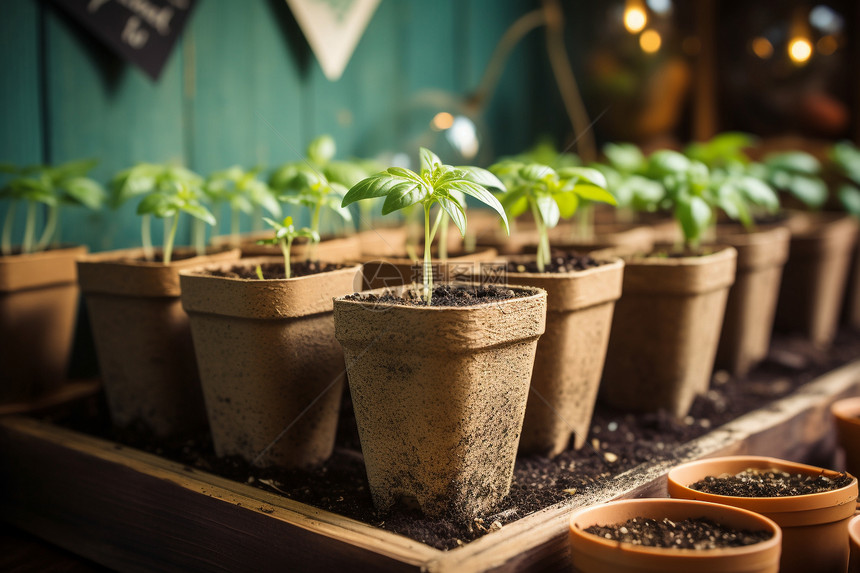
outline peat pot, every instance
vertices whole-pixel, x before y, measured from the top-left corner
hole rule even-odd
[[[781,544],[781,531],[774,521],[751,511],[724,505],[677,499],[632,499],[616,501],[580,509],[573,513],[570,523],[571,556],[575,573],[664,573],[668,572],[725,573],[778,573]],[[755,544],[739,547],[718,548],[705,550],[649,547],[610,540],[584,531],[594,525],[606,526],[621,523],[636,517],[660,520],[666,518],[677,522],[685,519],[708,518],[717,524],[742,530],[759,531],[764,530],[773,534],[771,538]]]
[[[783,533],[780,573],[829,573],[846,570],[849,555],[848,522],[855,510],[858,487],[856,477],[848,486],[832,491],[806,495],[778,497],[740,497],[709,494],[687,487],[708,476],[734,475],[747,469],[775,469],[788,472],[815,475],[838,476],[838,472],[798,463],[761,456],[730,456],[696,461],[680,465],[669,472],[667,487],[671,497],[712,502],[750,510],[770,518],[779,525]]]
[[[423,260],[414,261],[405,257],[382,257],[363,260],[363,280],[356,286],[355,291],[371,290],[386,287],[394,287],[415,282],[421,282],[423,270],[422,266]],[[471,276],[481,274],[482,264],[492,265],[492,261],[496,261],[498,254],[494,248],[480,247],[470,253],[452,253],[443,261],[436,258],[432,259],[434,278],[434,283],[452,282],[465,279]]]
[[[86,246],[53,249],[37,253],[0,256],[0,349],[0,404],[31,401],[59,387],[65,378],[71,348],[78,305],[78,291],[75,260],[86,253]]]
[[[511,283],[544,289],[547,293],[547,309],[546,330],[539,341],[519,450],[553,457],[566,449],[573,435],[575,449],[582,446],[588,433],[604,363],[615,302],[621,294],[624,263],[619,259],[613,259],[598,267],[567,273],[529,273],[507,272],[507,280]]]
[[[358,260],[361,255],[361,243],[357,234],[343,237],[323,237],[316,250],[316,259],[331,263],[339,263]],[[255,241],[273,238],[273,230],[240,234],[238,244],[233,244],[232,236],[224,235],[212,238],[211,243],[214,247],[222,248],[229,247],[236,247],[241,249],[241,257],[282,256],[280,247],[276,245],[258,245]],[[306,260],[309,254],[309,246],[305,238],[299,238],[293,244],[290,252],[293,259],[298,260]]]
[[[344,349],[351,393],[371,492],[377,510],[386,511],[398,500],[418,506],[428,517],[447,517],[466,521],[492,509],[509,491],[527,398],[537,342],[545,327],[546,292],[530,287],[511,287],[522,293],[523,297],[467,307],[411,306],[391,304],[378,305],[339,298],[334,301],[335,334]],[[382,294],[382,288],[370,293]]]
[[[601,399],[612,406],[630,411],[656,411],[662,408],[680,418],[686,415],[696,395],[706,391],[710,379],[724,315],[728,291],[734,281],[736,252],[733,247],[721,246],[709,254],[699,256],[626,258],[623,283],[623,295],[616,304],[603,378],[600,391]]]
[[[175,260],[168,264],[144,261],[142,249],[130,249],[89,255],[78,262],[79,283],[86,298],[102,379],[112,420],[115,425],[122,427],[140,421],[159,437],[192,431],[205,425],[205,414],[194,354],[188,318],[181,305],[179,271],[208,262],[239,259],[239,249],[234,249],[203,256],[181,257],[190,250],[178,249],[174,251]]]
[[[181,271],[182,305],[189,316],[209,423],[217,456],[238,455],[257,466],[308,467],[316,465],[329,458],[333,448],[345,374],[343,352],[334,337],[332,302],[334,297],[350,293],[360,266],[354,265],[331,271],[287,279],[261,280],[213,276],[210,271],[252,270],[260,263],[281,263],[283,258],[251,258]]]

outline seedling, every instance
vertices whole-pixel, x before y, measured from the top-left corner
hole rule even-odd
[[[228,169],[212,173],[207,179],[203,189],[206,195],[214,205],[219,206],[225,203],[229,206],[230,216],[230,242],[234,245],[239,243],[240,223],[240,214],[254,215],[255,220],[261,215],[263,210],[275,217],[280,217],[282,213],[281,207],[269,185],[257,179],[257,175],[263,170],[260,166],[246,171],[237,165]]]
[[[829,154],[832,168],[838,180],[837,196],[845,210],[856,217],[860,217],[860,149],[849,142],[844,141],[836,144],[832,147]]]
[[[799,151],[790,151],[771,154],[764,158],[762,164],[752,164],[749,169],[750,174],[764,181],[777,190],[787,192],[803,203],[809,210],[818,210],[823,206],[828,197],[828,191],[826,183],[821,179],[821,164],[815,157],[807,153]]]
[[[153,260],[150,220],[152,216],[165,219],[165,237],[163,251],[163,262],[168,265],[172,258],[173,246],[180,216],[183,212],[210,225],[214,225],[216,221],[210,211],[200,203],[202,192],[202,178],[191,171],[180,166],[149,164],[144,163],[121,172],[112,181],[113,195],[112,204],[116,207],[133,197],[144,195],[137,209],[137,213],[142,216],[142,237],[145,256],[148,260]]]
[[[616,200],[608,190],[605,177],[597,170],[585,167],[566,167],[555,170],[549,166],[535,163],[528,164],[509,160],[494,164],[490,169],[507,183],[508,191],[501,196],[501,202],[509,216],[513,219],[530,210],[533,215],[539,235],[536,263],[541,273],[550,261],[551,253],[549,241],[549,230],[556,226],[561,218],[568,218],[574,215],[582,201],[598,201],[616,205]]]
[[[601,172],[606,178],[608,187],[616,199],[619,209],[620,217],[632,218],[631,212],[651,211],[656,210],[666,194],[665,188],[657,182],[647,178],[648,161],[636,145],[628,143],[610,143],[603,147],[603,153],[606,158],[607,163],[603,164],[598,163],[590,166]]]
[[[25,254],[46,249],[56,234],[59,211],[63,205],[76,205],[95,210],[102,206],[106,193],[100,184],[85,176],[96,164],[96,160],[85,160],[68,162],[54,167],[41,165],[18,167],[8,164],[0,164],[0,173],[7,173],[13,176],[0,190],[0,199],[6,199],[10,201],[3,227],[0,243],[0,251],[5,257],[12,254],[12,228],[17,205],[23,201],[27,207],[24,232],[20,251]],[[40,204],[47,206],[47,213],[41,235],[36,240],[37,210]]]
[[[291,278],[291,267],[290,252],[292,244],[295,238],[300,237],[305,237],[312,241],[319,242],[319,234],[308,228],[295,229],[292,217],[286,216],[281,223],[268,218],[263,220],[275,230],[275,235],[272,239],[260,240],[257,244],[279,245],[284,258],[285,274],[286,279]],[[258,265],[256,273],[259,278],[263,280],[262,271]]]
[[[431,247],[443,215],[449,216],[464,237],[467,225],[465,202],[457,198],[458,193],[471,196],[486,204],[499,214],[508,233],[508,222],[504,208],[491,191],[505,192],[505,186],[495,175],[484,169],[468,166],[457,167],[446,165],[430,150],[420,147],[420,169],[418,173],[405,168],[393,167],[364,179],[353,186],[343,198],[341,206],[345,208],[356,201],[385,197],[381,214],[386,215],[417,204],[424,208],[424,225],[423,295],[427,305],[431,305],[432,300],[433,282],[431,263]],[[431,227],[431,207],[439,205],[434,222]]]

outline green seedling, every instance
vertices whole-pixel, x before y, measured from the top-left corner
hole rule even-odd
[[[268,218],[263,220],[275,230],[274,238],[258,241],[258,244],[265,245],[276,245],[280,247],[284,259],[285,273],[285,279],[291,278],[291,263],[290,252],[293,241],[298,237],[305,237],[312,241],[319,242],[319,237],[318,233],[308,228],[295,229],[292,217],[286,216],[281,223]],[[262,272],[259,266],[257,268],[257,274],[260,279],[263,279]]]
[[[619,217],[633,220],[632,212],[642,212],[656,210],[666,195],[665,188],[657,182],[652,180],[645,176],[648,169],[648,161],[636,145],[628,143],[609,143],[604,146],[603,153],[606,159],[606,163],[597,163],[590,166],[601,172],[607,180],[607,188],[611,190],[619,208]]]
[[[345,208],[357,201],[385,197],[381,214],[386,215],[418,204],[423,208],[424,224],[423,297],[429,307],[432,301],[433,281],[431,263],[431,247],[443,215],[449,216],[464,237],[467,225],[465,203],[459,194],[471,196],[492,208],[502,219],[506,232],[508,231],[508,222],[504,208],[491,191],[504,192],[506,187],[496,176],[487,170],[470,166],[457,167],[446,165],[430,150],[420,148],[420,169],[418,173],[405,168],[393,167],[364,179],[352,187],[344,197],[341,205]],[[431,226],[431,210],[434,205],[438,205],[435,221]]]
[[[771,154],[764,158],[761,164],[751,164],[748,169],[749,173],[767,183],[776,190],[786,192],[793,196],[804,204],[809,210],[819,210],[828,199],[828,187],[821,177],[822,164],[812,155],[802,151],[791,151]]]
[[[860,217],[860,150],[850,142],[844,141],[836,144],[832,147],[829,154],[830,166],[835,173],[838,182],[837,195],[839,200],[846,211],[856,217]]]
[[[6,173],[12,176],[0,190],[0,199],[6,199],[10,201],[3,227],[0,243],[0,252],[8,257],[12,252],[12,228],[17,205],[22,202],[26,204],[26,215],[24,232],[21,247],[22,254],[45,250],[55,237],[60,209],[64,206],[81,206],[95,210],[101,207],[106,195],[104,190],[100,184],[86,176],[96,164],[95,159],[69,162],[56,166],[37,165],[26,167],[19,167],[9,164],[0,164],[0,173]],[[37,220],[37,210],[39,205],[44,205],[48,208],[41,235],[36,240]]]
[[[551,251],[549,241],[549,230],[555,227],[562,218],[569,218],[573,216],[582,202],[598,201],[616,205],[616,200],[608,190],[605,176],[595,169],[584,167],[566,167],[556,170],[546,165],[534,163],[527,164],[509,160],[494,165],[489,169],[504,181],[508,189],[501,197],[501,202],[510,218],[514,219],[529,210],[533,215],[539,235],[537,254],[537,265],[540,272],[544,271],[546,265],[550,263]]]
[[[263,210],[275,217],[281,217],[282,209],[274,193],[267,183],[256,178],[262,170],[261,166],[246,171],[237,165],[228,169],[212,173],[207,179],[203,189],[205,194],[214,205],[218,206],[227,203],[230,213],[230,242],[234,245],[238,244],[240,231],[240,214],[252,215],[255,221],[261,218]]]
[[[165,235],[163,251],[163,262],[168,265],[172,258],[173,246],[180,216],[185,213],[210,225],[214,225],[216,221],[211,212],[201,204],[203,180],[200,176],[185,168],[179,166],[142,163],[121,172],[112,180],[112,206],[117,207],[133,197],[144,196],[137,208],[137,213],[142,216],[142,238],[145,257],[151,261],[154,256],[151,235],[151,217],[165,219]]]

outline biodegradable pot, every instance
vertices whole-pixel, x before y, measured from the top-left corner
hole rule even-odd
[[[509,492],[538,338],[545,331],[546,293],[540,289],[513,287],[522,292],[523,297],[468,307],[382,305],[339,299],[334,302],[335,335],[344,348],[353,403],[372,497],[377,510],[386,511],[398,500],[416,504],[429,517],[450,517],[464,522],[494,508]]]
[[[680,465],[669,472],[667,486],[669,495],[676,498],[691,499],[728,505],[754,511],[772,519],[781,527],[783,533],[781,567],[781,573],[828,573],[847,570],[849,550],[847,524],[855,510],[858,487],[856,477],[848,486],[833,491],[807,495],[780,497],[739,497],[708,494],[687,487],[708,476],[733,475],[748,469],[776,469],[793,473],[835,476],[838,472],[764,456],[730,456],[696,461]]]
[[[789,258],[785,265],[776,316],[775,325],[779,328],[801,332],[815,344],[826,345],[831,343],[836,333],[850,263],[857,233],[856,223],[852,217],[845,215],[819,213],[796,217],[797,221],[792,230]]]
[[[773,520],[753,512],[729,506],[680,499],[632,499],[616,501],[580,509],[574,512],[570,521],[570,539],[573,570],[578,573],[663,573],[668,572],[727,573],[778,573],[782,538],[781,530]],[[765,530],[773,534],[770,539],[752,545],[704,550],[649,547],[609,540],[584,531],[594,525],[604,526],[625,522],[634,517],[680,521],[686,519],[707,518],[723,526],[754,531]]]
[[[223,248],[230,247],[236,247],[241,249],[241,257],[282,256],[280,247],[276,245],[258,245],[255,241],[273,238],[272,230],[240,234],[238,244],[234,244],[233,238],[229,235],[225,235],[212,238],[211,243],[213,247]],[[357,234],[344,237],[323,237],[316,250],[317,259],[331,263],[340,263],[359,260],[361,253],[361,243]],[[298,239],[293,244],[291,250],[291,257],[297,260],[304,260],[308,258],[309,244],[303,239]]]
[[[30,401],[59,387],[65,378],[71,348],[78,305],[78,289],[75,260],[86,253],[86,246],[54,249],[38,253],[4,256],[0,257],[0,348],[0,404]]]
[[[531,273],[507,272],[507,279],[510,283],[541,288],[547,291],[547,308],[546,329],[538,344],[519,450],[524,453],[536,453],[553,457],[567,449],[572,434],[577,449],[582,446],[588,433],[604,363],[615,301],[620,297],[624,264],[619,258],[600,266],[581,271],[562,273]],[[513,257],[511,261],[526,260],[534,257]]]
[[[355,291],[371,290],[386,287],[394,287],[415,282],[422,282],[423,264],[423,258],[416,261],[406,258],[386,258],[377,259],[364,259],[363,264],[363,280],[356,286]],[[435,258],[431,260],[434,271],[434,282],[441,283],[460,279],[481,273],[482,263],[490,263],[498,258],[497,250],[487,247],[482,247],[469,254],[456,253],[450,256],[444,261]]]
[[[630,411],[654,411],[664,408],[679,418],[686,415],[696,395],[706,390],[709,383],[723,319],[728,291],[734,280],[736,253],[733,247],[719,246],[713,253],[700,256],[631,258],[626,261],[623,284],[623,296],[616,304],[601,390],[601,399],[612,406]]]
[[[853,475],[860,475],[860,396],[836,401],[831,407],[831,412],[835,420],[839,443],[845,454],[845,463],[847,471]]]
[[[332,315],[332,298],[350,293],[360,267],[356,265],[333,271],[287,279],[254,280],[213,276],[210,271],[226,271],[237,268],[252,269],[259,263],[283,262],[282,258],[254,258],[185,270],[180,273],[183,307],[189,316],[208,418],[216,453],[220,456],[238,455],[257,466],[310,467],[325,461],[333,450],[345,374],[343,352],[334,337]]]
[[[375,257],[396,257],[405,252],[405,248],[407,235],[406,228],[402,226],[400,227],[383,227],[375,228],[360,232],[356,235],[360,244],[360,254],[362,258]]]
[[[593,237],[586,239],[577,239],[572,236],[570,227],[558,227],[550,232],[550,241],[553,248],[570,251],[585,252],[592,252],[609,248],[619,256],[652,252],[655,242],[655,236],[652,227],[646,225],[636,224],[612,223],[614,224],[595,224]]]
[[[195,256],[173,261],[169,264],[142,261],[143,249],[129,249],[89,255],[78,262],[79,282],[87,302],[102,379],[113,424],[123,427],[139,420],[159,437],[195,430],[205,425],[205,413],[194,354],[188,318],[181,306],[179,271],[208,262],[239,259],[239,250],[235,249],[204,256]],[[174,252],[179,255],[189,250],[179,249]]]
[[[848,527],[850,550],[848,573],[860,573],[860,515],[857,515],[849,520]]]
[[[719,228],[717,242],[730,245],[737,251],[737,269],[735,282],[730,290],[715,364],[717,368],[727,370],[737,376],[744,376],[754,366],[766,357],[769,350],[770,341],[783,267],[788,256],[790,233],[786,227],[774,227],[747,233],[741,226],[733,225]]]

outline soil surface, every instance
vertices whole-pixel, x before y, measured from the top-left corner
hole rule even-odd
[[[507,272],[514,273],[537,273],[541,272],[550,273],[565,273],[584,270],[600,266],[604,264],[608,264],[609,261],[599,261],[586,254],[578,254],[571,252],[553,251],[549,265],[546,265],[543,271],[539,270],[538,266],[536,262],[520,263],[510,262],[507,266]]]
[[[842,330],[829,352],[817,349],[801,338],[775,333],[768,359],[745,378],[733,378],[724,371],[713,374],[710,392],[696,398],[689,415],[680,421],[667,413],[633,414],[597,405],[586,445],[579,450],[568,449],[553,460],[539,456],[517,457],[510,494],[494,512],[468,523],[428,519],[413,510],[399,507],[386,514],[377,514],[372,504],[349,392],[345,392],[334,453],[328,462],[312,471],[255,468],[239,458],[217,459],[208,433],[166,440],[155,439],[141,428],[116,429],[110,425],[104,396],[78,405],[75,411],[63,410],[48,420],[116,442],[118,448],[131,447],[163,456],[184,465],[188,472],[205,471],[283,495],[297,501],[389,530],[441,549],[451,549],[551,505],[606,488],[617,475],[643,463],[673,459],[678,447],[745,413],[764,407],[817,377],[860,356],[860,333]],[[825,467],[833,461],[829,459],[807,461]]]
[[[690,488],[706,493],[725,496],[744,497],[783,497],[805,495],[837,490],[852,484],[853,478],[847,474],[843,473],[832,479],[826,476],[795,473],[794,474],[775,469],[768,470],[754,469],[747,469],[735,475],[717,476],[708,476],[696,483],[689,485]]]
[[[291,262],[291,278],[294,278],[332,271],[344,268],[345,265],[306,261],[304,262]],[[208,273],[212,276],[231,278],[236,278],[254,280],[259,280],[256,269],[257,267],[233,267],[226,271],[212,271]],[[281,279],[285,278],[285,267],[283,263],[265,263],[259,266],[262,272],[264,279]]]
[[[684,549],[707,550],[721,548],[746,546],[768,540],[772,537],[772,533],[766,530],[741,530],[719,524],[708,518],[691,518],[675,522],[665,518],[658,520],[649,518],[635,517],[623,523],[604,526],[595,525],[587,528],[585,532],[607,539],[641,546]]]
[[[457,286],[445,284],[434,288],[430,305],[438,307],[466,307],[527,296],[531,296],[531,292],[525,293],[494,285],[478,286]],[[343,298],[347,300],[378,304],[393,304],[409,306],[427,306],[421,291],[411,289],[403,292],[403,294],[386,293],[379,295],[354,293]]]

